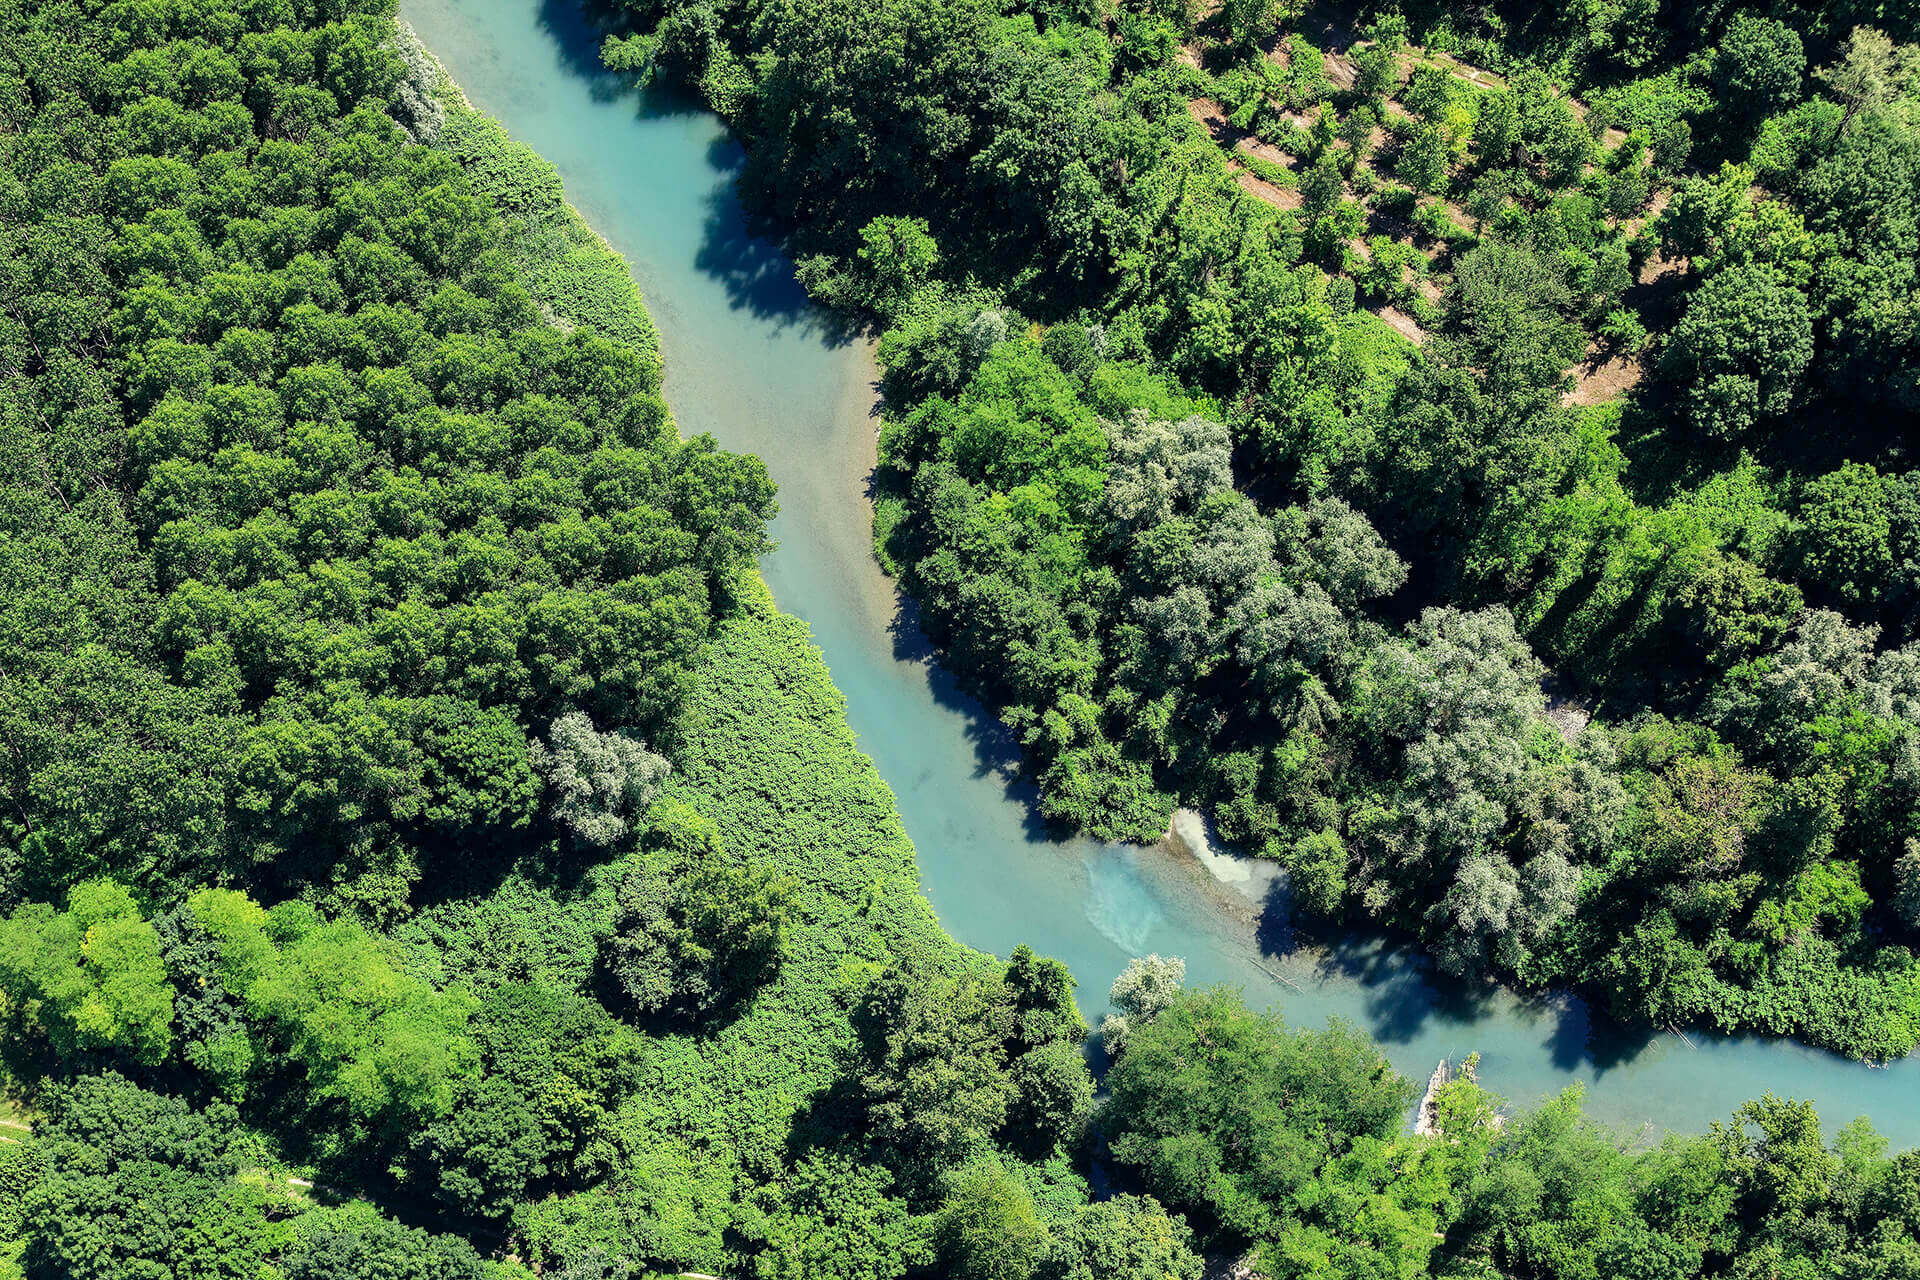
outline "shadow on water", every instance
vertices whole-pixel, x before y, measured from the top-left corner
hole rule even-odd
[[[944,663],[939,652],[920,624],[920,605],[889,579],[895,601],[895,613],[888,627],[895,661],[913,665],[921,672],[934,703],[957,716],[974,757],[972,778],[999,780],[1005,800],[1018,807],[1024,837],[1030,842],[1059,844],[1072,834],[1055,828],[1041,815],[1039,790],[1022,771],[1020,746],[1012,731],[995,716],[987,704],[964,687],[959,679]]]
[[[623,15],[615,6],[594,0],[541,0],[537,17],[539,28],[550,37],[564,74],[585,84],[596,102],[612,102],[629,95],[638,96],[631,75],[609,71],[601,61],[600,50],[605,35],[618,32],[625,26]]]
[[[693,265],[724,285],[730,306],[781,328],[802,324],[829,346],[844,345],[852,334],[814,306],[795,277],[793,264],[773,237],[747,217],[734,190],[745,165],[745,153],[729,134],[722,132],[706,148],[706,160],[714,178],[703,226],[703,237]],[[611,5],[593,2],[583,5],[576,0],[541,0],[537,23],[550,39],[562,74],[583,84],[597,103],[631,100],[638,119],[698,118],[710,114],[703,101],[683,88],[656,83],[640,89],[632,73],[608,71],[599,54],[605,37],[625,30],[626,15]]]
[[[1295,921],[1288,879],[1282,875],[1269,883],[1255,912],[1254,943],[1260,955],[1272,959],[1287,959],[1303,946],[1303,936]]]
[[[779,329],[803,324],[829,346],[845,345],[851,334],[813,304],[795,276],[793,264],[779,245],[756,230],[743,212],[731,181],[719,183],[709,195],[703,237],[694,261],[695,268],[723,284],[729,305]]]
[[[1564,1071],[1586,1066],[1597,1080],[1612,1070],[1632,1064],[1663,1032],[1643,1025],[1633,1026],[1620,1023],[1601,1011],[1596,1011],[1588,1001],[1572,997],[1553,997],[1557,1004],[1558,1016],[1550,1034],[1544,1042],[1554,1065]]]
[[[1408,1044],[1425,1032],[1431,1022],[1467,1024],[1485,1013],[1497,989],[1448,979],[1434,972],[1431,962],[1407,941],[1382,934],[1348,933],[1326,942],[1316,958],[1315,973],[1324,981],[1350,982],[1363,993],[1366,1022],[1378,1039],[1391,1044]]]

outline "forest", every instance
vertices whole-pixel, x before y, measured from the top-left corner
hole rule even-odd
[[[1027,951],[998,962],[948,940],[919,892],[912,848],[802,625],[774,610],[755,573],[775,499],[763,464],[678,434],[661,397],[658,343],[627,268],[565,205],[554,169],[466,106],[380,0],[303,6],[211,0],[38,1],[0,6],[0,449],[0,612],[6,799],[0,830],[0,1274],[27,1277],[414,1280],[619,1277],[688,1269],[772,1276],[888,1274],[937,1257],[934,1226],[984,1204],[1048,1198],[1059,1266],[1133,1238],[1185,1240],[1156,1203],[1111,1220],[1061,1158],[1093,1095],[1069,975]]]
[[[1909,452],[1920,360],[1912,320],[1920,262],[1920,21],[1907,6],[1660,0],[1331,6],[1282,0],[850,4],[827,0],[630,0],[631,31],[606,40],[608,65],[692,82],[748,141],[745,195],[791,235],[810,291],[878,338],[886,397],[875,545],[948,659],[1011,727],[1055,828],[1151,843],[1179,804],[1204,810],[1230,844],[1286,865],[1298,913],[1417,937],[1441,967],[1470,981],[1595,991],[1623,1021],[1781,1034],[1875,1062],[1906,1055],[1920,1034],[1920,475]]]
[[[1064,965],[1021,946],[999,959],[956,944],[921,894],[913,847],[815,646],[756,576],[776,498],[764,465],[679,432],[662,396],[659,339],[627,267],[566,204],[556,170],[468,105],[383,0],[0,0],[0,1280],[625,1280],[688,1273],[760,1280],[1199,1280],[1209,1259],[1269,1277],[1920,1278],[1920,1153],[1769,1095],[1697,1135],[1613,1134],[1583,1117],[1579,1092],[1515,1111],[1463,1069],[1408,1128],[1417,1091],[1354,1026],[1298,1027],[1153,955],[1122,972],[1095,1033]],[[640,10],[608,61],[695,82],[749,144],[748,192],[790,229],[810,291],[880,337],[887,405],[875,548],[1026,745],[1050,820],[1103,834],[1154,836],[1179,801],[1288,867],[1306,909],[1414,930],[1463,975],[1609,989],[1627,1017],[1739,1025],[1885,1059],[1920,1037],[1912,927],[1920,911],[1920,660],[1903,575],[1913,218],[1909,96],[1919,65],[1894,14],[1591,3],[1538,25],[1529,7],[1364,13],[1350,88],[1329,35],[1283,4],[1232,0],[1220,11],[787,0]],[[1587,347],[1647,377],[1592,404],[1565,385]],[[1421,69],[1456,54],[1509,86],[1473,95]]]

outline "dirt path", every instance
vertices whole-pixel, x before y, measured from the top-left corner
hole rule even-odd
[[[1571,370],[1575,384],[1563,395],[1563,403],[1570,406],[1591,406],[1617,397],[1639,383],[1645,374],[1644,359],[1637,353],[1609,353],[1596,342],[1589,344],[1586,358]]]
[[[1282,187],[1266,180],[1237,161],[1234,157],[1244,152],[1284,167],[1291,167],[1284,154],[1235,127],[1228,118],[1221,104],[1207,97],[1188,102],[1189,112],[1227,154],[1227,159],[1237,184],[1246,193],[1278,210],[1291,210],[1300,208],[1301,199],[1297,190]]]
[[[1235,182],[1248,194],[1279,210],[1294,210],[1299,208],[1302,202],[1298,191],[1279,187],[1261,178],[1249,170],[1234,165]]]
[[[1236,144],[1242,134],[1228,118],[1223,106],[1210,98],[1198,98],[1189,101],[1188,108],[1191,115],[1205,128],[1217,144],[1230,148]]]
[[[1375,314],[1401,335],[1416,345],[1422,345],[1426,336],[1425,332],[1412,317],[1392,306],[1386,306],[1378,309]]]

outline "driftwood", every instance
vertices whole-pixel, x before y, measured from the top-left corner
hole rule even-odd
[[[1437,1095],[1440,1089],[1452,1080],[1452,1074],[1448,1061],[1442,1058],[1431,1075],[1426,1090],[1421,1099],[1414,1129],[1416,1135],[1431,1135],[1439,1132]]]

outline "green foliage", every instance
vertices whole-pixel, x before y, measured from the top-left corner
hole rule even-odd
[[[1298,908],[1333,922],[1353,912],[1417,931],[1451,970],[1529,983],[1604,983],[1624,1015],[1718,1006],[1739,1026],[1791,1027],[1871,1055],[1904,1039],[1907,968],[1866,940],[1886,922],[1908,943],[1898,874],[1913,796],[1857,803],[1904,727],[1831,728],[1818,742],[1853,761],[1832,783],[1744,754],[1790,793],[1776,822],[1815,831],[1722,910],[1671,919],[1673,885],[1624,873],[1637,784],[1613,753],[1622,728],[1649,707],[1698,721],[1738,669],[1778,651],[1807,601],[1844,609],[1895,645],[1920,617],[1920,520],[1900,443],[1917,394],[1910,309],[1920,201],[1909,32],[1848,34],[1864,10],[1681,10],[1645,1],[1361,12],[1348,92],[1303,32],[1265,56],[1285,25],[1272,6],[1240,6],[1200,29],[1205,71],[1172,56],[1201,15],[1178,4],[1094,17],[1049,4],[998,21],[979,8],[805,0],[774,10],[677,2],[635,10],[660,47],[706,32],[691,69],[730,59],[752,81],[737,120],[750,154],[745,191],[794,233],[811,281],[844,285],[843,305],[879,322],[886,396],[874,532],[945,657],[1017,735],[1046,820],[1105,838],[1155,839],[1176,803],[1205,807],[1229,842],[1288,863]],[[1380,729],[1377,675],[1438,645],[1476,651],[1496,705],[1452,734]],[[1317,555],[1379,546],[1401,567],[1344,596],[1311,571]],[[1202,95],[1256,141],[1225,149],[1195,119]],[[1399,186],[1383,186],[1364,158],[1375,122],[1387,125]],[[1543,662],[1578,706],[1544,715]],[[1374,314],[1390,306],[1419,326],[1417,350]],[[1406,624],[1444,602],[1474,623]],[[1299,190],[1288,208],[1248,174]],[[1560,732],[1589,708],[1601,719],[1589,733]],[[1878,1012],[1851,1020],[1838,1010],[1857,995]]]
[[[1193,1251],[1191,1234],[1180,1215],[1168,1215],[1152,1197],[1123,1194],[1085,1207],[1054,1232],[1050,1247],[1036,1274],[1046,1280],[1199,1280],[1203,1269],[1201,1257]]]
[[[772,491],[760,464],[675,438],[661,399],[651,326],[594,322],[633,300],[631,279],[572,295],[550,283],[613,270],[564,210],[550,169],[452,111],[440,151],[417,146],[381,106],[410,72],[375,13],[317,33],[250,11],[228,23],[187,24],[168,57],[198,59],[218,75],[141,79],[166,26],[139,23],[105,41],[113,57],[88,63],[104,84],[144,86],[68,99],[55,66],[103,31],[72,26],[23,71],[37,110],[17,121],[8,256],[85,253],[89,271],[8,273],[8,310],[72,319],[9,333],[5,448],[18,478],[8,517],[9,606],[20,752],[7,784],[24,821],[4,891],[14,901],[107,873],[164,905],[193,883],[225,877],[273,890],[305,886],[332,904],[391,919],[439,850],[521,841],[538,809],[525,741],[571,704],[607,722],[656,727],[670,716],[726,584],[763,549]],[[19,178],[57,155],[73,202],[28,199]],[[246,117],[249,105],[272,101],[301,118]],[[32,546],[70,546],[36,570]],[[277,41],[307,53],[246,56]],[[37,20],[25,9],[8,17],[11,32]],[[125,793],[124,810],[83,799]],[[209,126],[163,125],[184,111]],[[540,322],[543,305],[571,331]]]
[[[1853,463],[1811,480],[1803,489],[1801,503],[1803,573],[1852,608],[1871,612],[1879,602],[1893,567],[1893,513],[1889,510],[1888,487],[1871,466]]]
[[[458,1084],[453,1107],[414,1138],[415,1158],[426,1168],[442,1199],[458,1213],[500,1222],[544,1186],[591,1180],[608,1158],[615,1108],[639,1083],[644,1047],[639,1037],[611,1017],[597,1002],[566,989],[540,984],[510,984],[493,991],[475,1013],[471,1027],[481,1069]]]
[[[529,1044],[527,1071],[551,1055],[590,1097],[607,1096],[604,1120],[587,1106],[547,1133],[574,1146],[549,1150],[513,1222],[522,1255],[550,1272],[594,1256],[721,1274],[892,1276],[929,1256],[926,1213],[951,1167],[938,1152],[992,1153],[998,1141],[1046,1153],[1062,1138],[1039,1128],[1060,1113],[1010,1106],[1015,1063],[1084,1034],[1060,966],[1029,957],[998,972],[945,937],[919,890],[913,855],[888,792],[845,724],[844,705],[802,623],[775,611],[758,584],[742,584],[746,608],[720,626],[679,726],[676,768],[650,813],[663,829],[644,843],[675,839],[689,857],[716,847],[731,865],[788,880],[791,903],[777,970],[721,1023],[658,1019],[631,1089],[621,1084],[624,1057],[583,1075],[562,1025],[551,1052]],[[938,1105],[892,1108],[888,1102],[952,1071],[972,1083],[959,1095],[928,1085]],[[888,1025],[926,1027],[929,1036],[887,1042],[862,1010],[883,1008]],[[959,1018],[951,996],[962,988],[978,993],[983,1024]],[[488,999],[471,1023],[486,1062],[492,1054]],[[517,1088],[534,1106],[556,1090],[533,1071]],[[1083,1113],[1092,1085],[1078,1060],[1068,1096]],[[615,920],[622,872],[603,881],[607,927]],[[501,1010],[501,1024],[527,1034],[542,1021]],[[737,1222],[738,1253],[720,1237],[725,1222]]]
[[[496,213],[505,234],[510,262],[531,297],[565,324],[581,326],[632,351],[659,375],[658,336],[626,264],[565,200],[557,170],[529,146],[512,140],[497,121],[469,107],[436,67],[416,74],[423,94],[432,93],[444,124],[428,141],[454,156],[472,191]],[[401,45],[411,62],[426,63],[428,55],[403,34]]]
[[[1036,958],[1024,946],[1016,951],[1004,975],[996,979],[977,974],[930,982],[893,967],[874,979],[854,1014],[861,1045],[863,1107],[874,1140],[911,1191],[922,1194],[937,1183],[939,1172],[987,1156],[996,1137],[1012,1149],[1042,1156],[1076,1140],[1090,1108],[1093,1088],[1077,1049],[1087,1030],[1071,1000],[1072,981],[1058,962]]]
[[[646,849],[618,890],[619,915],[603,952],[603,963],[635,1007],[645,1013],[676,1006],[704,1018],[747,996],[770,977],[777,965],[794,888],[768,867],[739,866],[728,859],[715,824],[684,802],[668,801],[652,818]]]
[[[1505,92],[1495,92],[1481,96],[1473,134],[1473,148],[1482,164],[1497,167],[1504,165],[1511,156],[1515,145],[1521,138],[1519,115],[1513,95]]]
[[[481,1280],[489,1274],[479,1255],[467,1241],[402,1225],[363,1203],[352,1203],[337,1209],[314,1210],[298,1219],[281,1270],[287,1280],[320,1280],[324,1276],[347,1280]]]
[[[287,1212],[294,1207],[286,1185],[261,1173],[259,1146],[237,1126],[230,1108],[198,1113],[181,1100],[146,1092],[117,1075],[89,1076],[51,1092],[43,1101],[46,1118],[35,1140],[45,1151],[46,1171],[23,1199],[29,1270],[99,1280],[141,1273],[243,1278],[257,1275],[288,1240]]]
[[[860,246],[843,270],[824,254],[805,259],[799,266],[799,277],[812,296],[828,305],[871,315],[885,325],[898,320],[917,292],[929,282],[940,258],[939,250],[924,219],[881,216],[867,223],[860,231]]]
[[[233,890],[203,890],[187,901],[196,926],[210,937],[219,951],[218,978],[277,1050],[303,1069],[310,1103],[351,1129],[363,1126],[390,1139],[449,1112],[457,1083],[475,1071],[475,1048],[466,1030],[474,1001],[462,990],[437,991],[400,969],[377,937],[350,919],[321,923],[303,903],[288,903],[267,913]]]
[[[1023,1280],[1031,1275],[1045,1248],[1046,1236],[1027,1191],[997,1164],[985,1163],[970,1165],[954,1176],[937,1220],[934,1237],[944,1272],[961,1280]]]
[[[485,1273],[480,1258],[466,1241],[402,1226],[362,1201],[320,1210],[296,1195],[259,1137],[239,1126],[231,1108],[217,1105],[199,1112],[178,1098],[155,1095],[112,1073],[82,1078],[48,1092],[34,1142],[43,1167],[20,1201],[29,1244],[24,1259],[28,1274],[104,1279],[143,1275],[313,1280],[319,1276],[419,1280],[479,1280]]]
[[[881,1166],[857,1161],[841,1153],[822,1153],[797,1165],[783,1208],[769,1228],[769,1247],[757,1260],[759,1273],[771,1280],[800,1280],[804,1277],[830,1277],[834,1280],[894,1280],[912,1263],[922,1261],[927,1243],[919,1223],[908,1215],[904,1202],[890,1194],[893,1177]]]
[[[1775,267],[1735,267],[1713,277],[1691,299],[1686,313],[1674,330],[1662,356],[1664,372],[1683,387],[1687,408],[1697,429],[1712,439],[1739,439],[1764,422],[1781,417],[1793,406],[1802,376],[1813,355],[1813,316],[1804,295]]]
[[[1070,975],[1022,948],[1002,967],[952,945],[917,892],[911,847],[801,625],[774,612],[750,574],[773,503],[764,468],[676,436],[659,396],[658,343],[624,266],[567,207],[555,172],[463,104],[379,2],[294,9],[165,1],[8,8],[0,89],[0,452],[0,735],[10,747],[0,845],[0,973],[11,1065],[42,1111],[33,1141],[3,1148],[0,1224],[27,1275],[528,1276],[356,1201],[318,1210],[288,1186],[281,1150],[317,1161],[316,1179],[475,1231],[542,1274],[1197,1276],[1185,1222],[1140,1196],[1093,1204],[1070,1165],[1093,1111]],[[1209,77],[1176,60],[1193,7],[669,0],[606,49],[610,65],[693,82],[750,144],[745,191],[796,235],[810,288],[887,329],[879,536],[937,637],[1021,736],[1050,819],[1109,836],[1156,837],[1176,800],[1207,806],[1227,839],[1284,860],[1302,906],[1405,926],[1457,972],[1606,987],[1623,1017],[1709,1020],[1886,1058],[1920,1038],[1915,790],[1920,506],[1900,444],[1914,405],[1912,29],[1852,32],[1861,6],[1695,14],[1633,0],[1435,25],[1403,90],[1404,19],[1371,25],[1347,98],[1304,37],[1265,59],[1293,5],[1231,4],[1218,22],[1240,61],[1217,81],[1235,122],[1274,138],[1285,110],[1313,115],[1299,214],[1250,196],[1187,107]],[[1809,1108],[1766,1098],[1709,1135],[1639,1152],[1583,1123],[1571,1098],[1494,1129],[1494,1103],[1467,1080],[1441,1091],[1437,1139],[1399,1132],[1410,1090],[1356,1031],[1292,1032],[1157,961],[1122,975],[1105,1133],[1145,1185],[1272,1276],[1904,1275],[1920,1255],[1913,1166],[1852,1127],[1829,1149]],[[1592,330],[1624,343],[1661,314],[1630,286],[1657,240],[1688,291],[1649,387],[1597,410],[1562,403]],[[1438,203],[1378,190],[1361,154],[1389,94],[1411,111],[1394,159],[1415,189],[1470,185],[1471,238]],[[1606,713],[1584,729],[1545,697],[1539,652]],[[1432,54],[1500,55],[1509,87],[1478,94]],[[1399,304],[1428,332],[1418,351],[1354,304]],[[1679,179],[1660,226],[1629,244],[1655,182]],[[1435,243],[1434,271],[1397,239],[1401,217]],[[1721,171],[1685,176],[1695,131]],[[96,1071],[112,1062],[192,1104]],[[596,999],[646,1012],[642,1035]]]
[[[1715,97],[1730,130],[1742,132],[1750,130],[1753,124],[1791,104],[1798,96],[1807,64],[1800,35],[1782,21],[1740,11],[1732,16],[1714,52],[1712,78]]]
[[[14,1048],[64,1057],[99,1052],[121,1055],[130,1062],[153,1063],[164,1058],[171,1044],[174,997],[162,959],[159,935],[124,887],[107,879],[76,884],[68,896],[68,910],[57,913],[49,904],[26,904],[0,925],[0,988]],[[33,1043],[42,1034],[47,1039],[43,1050]]]
[[[1212,989],[1184,994],[1129,1036],[1128,1048],[1107,1079],[1113,1097],[1101,1119],[1117,1159],[1140,1168],[1148,1188],[1170,1205],[1197,1213],[1240,1238],[1261,1238],[1279,1226],[1294,1196],[1331,1160],[1337,1160],[1362,1138],[1386,1138],[1397,1130],[1414,1093],[1412,1084],[1395,1074],[1361,1032],[1336,1022],[1323,1032],[1287,1030],[1276,1018],[1248,1011],[1236,991]]]

